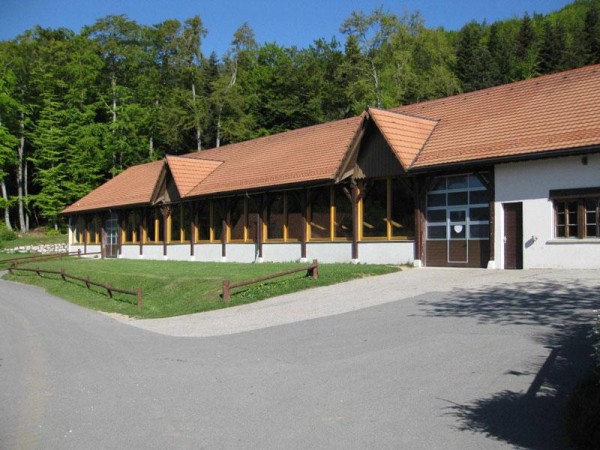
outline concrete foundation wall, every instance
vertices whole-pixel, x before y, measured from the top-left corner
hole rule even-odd
[[[414,241],[393,242],[383,241],[378,242],[363,242],[359,243],[359,262],[370,264],[412,264],[414,260]]]
[[[499,165],[495,167],[496,198],[495,205],[495,259],[497,268],[504,268],[504,226],[503,203],[516,202],[523,202],[523,258],[524,268],[600,268],[600,239],[581,240],[577,239],[555,239],[553,202],[549,199],[549,190],[600,187],[600,154],[587,155],[587,165],[582,164],[582,156],[551,159]]]
[[[312,242],[307,244],[307,260],[310,261],[317,258],[319,262],[328,263],[347,263],[351,261],[352,257],[352,244],[349,242]]]
[[[216,244],[196,244],[194,248],[194,252],[195,254],[193,260],[203,262],[214,262],[221,261],[222,247],[220,243]]]
[[[159,245],[144,245],[143,250],[143,254],[142,258],[152,260],[164,260],[163,251],[163,245],[161,244]],[[135,258],[139,258],[139,255]]]

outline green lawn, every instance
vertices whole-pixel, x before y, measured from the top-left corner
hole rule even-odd
[[[65,234],[54,236],[48,236],[44,234],[40,233],[23,233],[18,236],[15,240],[4,241],[0,241],[0,250],[29,245],[48,244],[63,243],[67,243],[67,235]]]
[[[135,296],[116,294],[112,300],[107,297],[105,289],[98,288],[86,289],[84,283],[72,280],[65,282],[58,275],[46,275],[39,277],[29,272],[17,272],[13,275],[6,275],[7,279],[42,286],[49,292],[77,304],[99,310],[147,318],[167,317],[215,309],[252,302],[266,298],[319,286],[323,286],[362,277],[385,274],[400,270],[399,266],[335,264],[323,264],[319,266],[319,280],[315,281],[301,272],[257,284],[232,290],[231,301],[227,305],[220,297],[222,281],[225,277],[233,281],[245,280],[283,270],[307,265],[292,263],[239,264],[233,263],[209,263],[170,261],[102,260],[66,258],[25,265],[21,267],[38,267],[56,270],[63,268],[70,274],[82,276],[90,275],[90,279],[133,291],[140,285],[143,290],[143,308],[138,312]]]

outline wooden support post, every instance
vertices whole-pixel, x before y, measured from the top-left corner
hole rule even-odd
[[[266,196],[257,201],[257,235],[258,257],[261,261],[263,257],[263,247],[264,235],[263,231],[264,225],[264,220],[263,216],[264,216],[267,203]]]
[[[12,264],[8,267],[8,271],[10,275],[13,275],[13,270],[11,270],[15,267],[15,263],[10,263]]]
[[[302,191],[300,195],[300,205],[302,212],[302,222],[301,245],[301,257],[304,261],[307,256],[307,238],[308,216],[308,197],[306,191]]]
[[[425,231],[426,226],[425,219],[425,206],[426,192],[424,179],[420,177],[414,180],[415,187],[414,192],[415,218],[415,252],[414,259],[421,261],[421,264],[425,264],[425,240]]]
[[[227,256],[227,212],[226,212],[228,208],[223,212],[223,216],[224,216],[221,220],[221,256],[224,258],[228,257]]]
[[[82,255],[81,249],[78,249],[77,252],[77,257],[80,258],[81,258],[81,253]]]
[[[168,236],[169,229],[168,224],[168,220],[170,215],[170,211],[168,207],[164,206],[160,209],[162,210],[163,218],[163,256],[167,256],[167,245],[169,237]]]
[[[190,236],[190,256],[193,257],[195,253],[196,226],[196,203],[194,202],[191,206],[191,213]]]
[[[106,287],[108,296],[112,299],[113,297],[112,289],[112,285],[109,283],[107,283]]]
[[[65,269],[63,268],[61,268],[60,271],[61,279],[62,277],[63,281],[66,281],[65,273]]]
[[[90,289],[90,278],[88,274],[86,277],[85,283],[86,285],[87,290],[88,289]]]
[[[353,184],[351,192],[352,212],[352,261],[358,261],[358,251],[359,223],[358,212],[359,192],[357,184]]]
[[[314,268],[312,270],[312,277],[314,280],[318,280],[318,260],[316,259],[314,259],[312,263],[314,266]]]
[[[142,289],[143,288],[139,287],[137,289],[137,307],[139,311],[142,307]]]
[[[41,276],[40,269],[38,266],[35,271],[35,272],[37,276]]]
[[[105,222],[104,218],[102,218],[101,231],[101,259],[105,259],[106,255],[106,229]]]
[[[87,246],[89,238],[88,220],[84,219],[84,253],[87,253]],[[78,248],[78,254],[79,252],[80,248],[79,250]]]
[[[222,285],[222,297],[224,301],[228,303],[230,300],[230,286],[231,282],[229,280],[225,279],[224,278]]]
[[[147,228],[147,211],[146,209],[142,209],[140,215],[141,213],[141,218],[139,228],[138,238],[139,242],[139,255],[142,256],[143,254],[144,239],[145,235],[145,231]]]

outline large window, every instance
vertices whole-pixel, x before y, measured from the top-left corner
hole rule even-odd
[[[474,175],[454,175],[435,178],[427,195],[427,239],[432,240],[459,239],[482,240],[489,239],[489,204],[488,191],[479,178]]]
[[[88,244],[100,244],[100,232],[101,228],[100,217],[95,215],[88,219],[88,232],[87,230],[88,236]]]
[[[414,237],[414,202],[411,194],[403,184],[401,180],[388,178],[366,182],[363,189],[362,213],[363,217],[362,234],[362,239],[405,239]]]
[[[152,209],[148,209],[146,213],[146,243],[158,243],[163,241],[164,237],[163,220],[163,216],[162,211],[158,208],[154,208]]]
[[[121,225],[123,234],[123,243],[134,243],[139,242],[139,227],[141,219],[140,212],[137,210],[132,210],[130,211],[124,211],[123,213]]]
[[[331,197],[331,191],[329,187],[325,187],[316,189],[311,192],[310,213],[310,239],[322,240],[331,238],[331,223],[330,219]]]
[[[210,220],[211,214],[211,210],[210,201],[204,201],[199,203],[197,209],[197,230],[196,241],[210,241],[210,236],[211,224]]]
[[[236,198],[230,210],[229,220],[230,228],[230,240],[233,241],[242,242],[245,240],[246,228],[246,203],[244,197]]]
[[[305,192],[297,192],[287,192],[286,197],[287,214],[286,233],[285,240],[299,241],[302,240],[304,223],[301,199]]]
[[[335,238],[344,239],[352,239],[352,203],[344,191],[342,186],[335,186],[334,191],[335,195],[334,199],[335,215],[335,221],[334,226]]]
[[[569,239],[600,238],[600,188],[591,188],[589,189],[575,189],[555,191],[550,191],[550,196],[553,200],[555,215],[555,237]]]
[[[85,224],[85,216],[77,216],[75,223],[72,228],[73,236],[73,244],[84,244],[85,242],[86,227]]]
[[[267,232],[266,237],[267,240],[282,240],[284,237],[285,215],[285,195],[282,193],[273,195],[267,204],[265,223]]]

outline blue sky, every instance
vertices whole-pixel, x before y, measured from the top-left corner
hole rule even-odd
[[[447,29],[458,29],[470,20],[494,22],[492,21],[522,16],[526,11],[544,13],[556,10],[572,2],[568,0],[404,0],[304,0],[297,1],[281,0],[177,0],[163,1],[149,0],[0,0],[0,40],[9,39],[36,25],[52,28],[66,27],[78,32],[83,25],[93,24],[97,19],[110,14],[124,14],[142,24],[155,24],[171,18],[182,20],[199,14],[209,32],[201,48],[206,55],[213,51],[222,56],[228,47],[234,31],[246,20],[253,28],[260,43],[268,42],[305,47],[318,38],[339,37],[339,25],[355,10],[371,11],[382,5],[386,11],[401,15],[405,11],[420,11],[429,27],[442,26]]]

